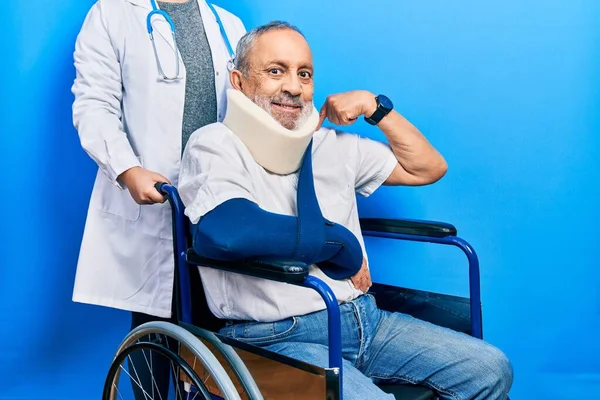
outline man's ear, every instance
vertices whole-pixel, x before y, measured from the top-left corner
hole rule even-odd
[[[230,73],[230,82],[233,88],[237,90],[242,91],[243,83],[243,78],[242,73],[238,70],[233,69]]]

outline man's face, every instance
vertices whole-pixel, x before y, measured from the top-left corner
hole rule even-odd
[[[306,120],[313,110],[313,95],[314,89],[312,56],[310,48],[302,35],[290,29],[279,29],[262,34],[255,41],[249,55],[249,63],[250,69],[247,77],[240,74],[240,90],[249,98],[275,118],[285,128],[293,130],[299,128]]]

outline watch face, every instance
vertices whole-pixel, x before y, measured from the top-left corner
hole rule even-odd
[[[384,95],[379,95],[378,97],[380,105],[384,108],[388,110],[389,110],[393,109],[393,105],[390,99]]]

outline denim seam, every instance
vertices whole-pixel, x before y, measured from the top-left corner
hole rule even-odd
[[[359,342],[360,342],[358,351],[357,356],[356,364],[358,365],[363,352],[364,336],[364,331],[360,314],[360,310],[354,302],[351,302],[356,319],[357,318],[359,334]]]
[[[440,393],[445,394],[452,396],[456,400],[462,400],[462,398],[456,393],[450,390],[443,389],[438,385],[432,381],[427,380],[420,382],[416,379],[405,376],[393,376],[385,377],[373,376],[369,377],[373,379],[390,380],[402,380],[414,385],[425,385],[431,388]]]
[[[367,335],[370,335],[372,342],[372,329],[370,325],[370,318],[368,318],[366,308],[364,304],[362,304],[361,310],[363,314],[362,316],[363,316],[361,323],[363,324],[363,334],[364,338],[363,347],[364,345],[363,353],[361,357],[362,360],[366,357],[368,342]]]

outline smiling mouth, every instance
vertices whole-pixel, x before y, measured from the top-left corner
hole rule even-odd
[[[300,111],[302,108],[302,106],[294,104],[288,104],[282,103],[272,102],[272,106],[273,105],[281,109],[288,111]]]

